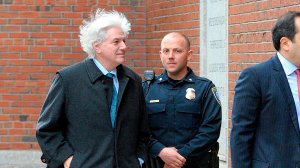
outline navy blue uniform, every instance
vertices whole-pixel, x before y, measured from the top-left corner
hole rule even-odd
[[[214,84],[208,79],[196,76],[190,68],[187,74],[181,81],[174,81],[168,78],[166,71],[152,81],[145,96],[150,128],[152,135],[150,143],[150,154],[156,157],[164,147],[175,147],[181,155],[187,159],[187,163],[191,160],[199,160],[203,159],[213,145],[217,142],[220,134],[221,122],[221,107],[216,88]],[[146,87],[146,83],[142,84]]]

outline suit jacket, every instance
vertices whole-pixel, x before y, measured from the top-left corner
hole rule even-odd
[[[141,79],[138,75],[128,68],[122,65],[117,67],[119,86],[116,122],[114,128],[111,125],[109,105],[110,107],[113,86],[112,79],[104,75],[97,67],[91,59],[87,59],[82,62],[63,69],[57,72],[57,75],[52,84],[42,109],[37,125],[36,136],[43,153],[42,160],[51,168],[63,167],[63,163],[68,156],[73,155],[73,159],[71,163],[71,168],[111,168],[114,166],[120,168],[136,168],[140,167],[138,157],[145,160],[147,137],[148,139],[147,116],[145,109],[145,103],[141,83]]]
[[[277,55],[275,56],[264,62],[246,69],[242,72],[236,84],[232,115],[231,147],[232,165],[233,168],[300,168],[300,133],[294,101],[287,78]]]

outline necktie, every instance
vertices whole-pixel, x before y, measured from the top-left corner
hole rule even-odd
[[[112,102],[111,100],[110,115],[111,119],[112,127],[114,127],[114,124],[116,116],[117,99],[117,91],[115,86],[114,85],[113,83]],[[114,79],[115,75],[111,73],[107,73],[107,76],[113,79]]]
[[[297,76],[297,80],[298,92],[298,97],[300,102],[300,69],[297,69],[295,72]]]

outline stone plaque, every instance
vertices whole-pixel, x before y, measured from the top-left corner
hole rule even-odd
[[[222,105],[222,123],[221,132],[219,140],[220,146],[219,154],[220,160],[220,167],[223,168],[228,167],[228,101],[228,20],[228,4],[227,0],[201,0],[200,3],[200,72],[200,76],[204,76],[213,81],[216,86],[218,90]]]

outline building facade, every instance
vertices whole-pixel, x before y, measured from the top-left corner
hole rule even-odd
[[[272,0],[168,0],[60,0],[0,0],[0,159],[0,167],[17,164],[9,159],[19,155],[22,159],[18,159],[24,165],[24,160],[40,166],[39,159],[39,148],[35,136],[35,127],[43,102],[56,71],[61,68],[80,61],[88,56],[81,51],[78,35],[83,18],[88,18],[90,12],[98,8],[113,9],[125,13],[132,24],[132,30],[129,36],[126,64],[142,76],[144,69],[154,69],[157,75],[163,71],[159,58],[160,40],[167,32],[176,31],[184,33],[190,38],[193,52],[193,57],[189,65],[198,75],[205,76],[213,80],[219,90],[223,107],[223,119],[221,136],[219,140],[221,145],[220,152],[220,166],[226,168],[230,166],[229,136],[231,125],[231,112],[235,83],[241,71],[248,66],[258,63],[270,57],[275,53],[271,39],[271,29],[278,16],[290,10],[299,10],[300,2],[296,0],[277,1]]]

